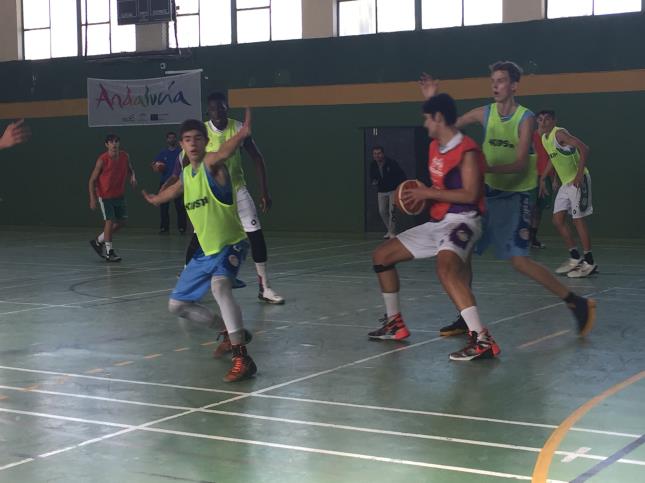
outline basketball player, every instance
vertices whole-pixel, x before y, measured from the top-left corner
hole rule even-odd
[[[477,122],[484,127],[485,135],[483,149],[487,164],[485,180],[486,184],[486,213],[482,238],[478,243],[477,252],[482,253],[489,244],[494,244],[496,258],[508,260],[516,270],[540,284],[564,301],[575,317],[580,335],[585,335],[592,329],[595,316],[595,301],[575,294],[560,282],[544,267],[529,258],[530,240],[530,220],[531,206],[534,201],[538,183],[535,159],[529,153],[534,127],[534,114],[516,102],[514,97],[520,82],[522,71],[514,62],[500,61],[490,66],[493,103],[472,110],[459,118],[456,124],[458,129]],[[438,88],[438,82],[425,74],[419,83],[426,98],[434,95]],[[469,330],[459,318],[455,323],[441,330],[453,334]]]
[[[97,206],[97,197],[104,219],[104,230],[97,237],[89,242],[96,253],[108,262],[120,262],[121,258],[114,251],[112,241],[114,234],[125,225],[128,215],[124,196],[126,179],[128,175],[132,188],[136,187],[136,177],[128,153],[120,149],[120,137],[110,133],[105,139],[106,152],[99,156],[89,179],[89,205],[91,210],[95,210]]]
[[[557,274],[566,274],[571,278],[587,277],[597,270],[591,249],[591,239],[585,218],[593,213],[590,173],[586,167],[589,151],[587,145],[578,138],[570,134],[566,129],[556,126],[555,110],[543,110],[538,115],[543,145],[549,156],[549,161],[544,173],[540,176],[540,193],[546,190],[546,178],[554,168],[561,182],[555,198],[553,222],[569,250],[569,258],[555,270]],[[580,254],[567,224],[567,215],[570,215],[583,248],[584,258]]]
[[[253,359],[247,354],[246,345],[250,338],[250,333],[244,329],[241,310],[232,294],[233,283],[247,250],[246,236],[238,216],[236,195],[231,177],[224,161],[233,154],[250,134],[250,112],[247,108],[245,123],[216,151],[207,153],[208,133],[203,121],[188,120],[183,123],[180,130],[180,144],[191,162],[183,170],[179,181],[156,195],[143,192],[147,201],[157,206],[183,194],[184,203],[199,240],[200,247],[182,273],[170,297],[169,312],[195,322],[214,323],[216,317],[208,308],[198,303],[209,288],[220,309],[233,355],[231,368],[224,378],[225,382],[236,382],[253,376],[257,369]]]
[[[267,248],[255,205],[247,188],[242,163],[241,151],[239,150],[226,160],[226,164],[229,170],[232,182],[237,194],[237,204],[239,215],[251,246],[251,251],[258,277],[259,289],[258,299],[270,304],[284,304],[285,300],[270,287],[267,269]],[[205,151],[210,152],[216,151],[224,142],[232,137],[241,127],[241,123],[228,117],[228,104],[225,96],[221,93],[212,93],[208,98],[208,110],[209,120],[205,122],[209,137],[209,141]],[[254,161],[260,182],[261,190],[260,206],[264,214],[271,208],[272,201],[269,195],[265,161],[252,138],[249,137],[241,144]],[[186,260],[190,259],[194,251],[198,246],[198,239],[193,237],[186,252]]]
[[[386,315],[382,327],[368,334],[370,338],[399,340],[407,338],[410,333],[401,316],[399,297],[400,284],[395,265],[400,262],[437,256],[437,274],[442,285],[466,322],[471,335],[470,343],[462,350],[450,354],[450,359],[460,361],[495,357],[500,353],[500,349],[480,319],[475,299],[470,287],[467,263],[475,244],[481,233],[481,215],[484,205],[484,160],[479,146],[470,138],[459,132],[455,126],[457,119],[457,111],[455,101],[447,94],[440,94],[429,98],[423,105],[424,124],[432,141],[429,152],[428,168],[433,187],[422,187],[404,190],[401,196],[404,204],[426,200],[431,200],[430,215],[431,221],[408,230],[381,244],[373,253],[374,269],[378,277],[386,309]]]

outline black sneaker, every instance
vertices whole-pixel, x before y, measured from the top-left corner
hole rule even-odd
[[[465,321],[461,315],[460,314],[456,320],[453,323],[443,327],[439,330],[440,336],[446,336],[444,337],[468,334],[468,327]]]
[[[482,337],[478,337],[477,332],[473,331],[470,335],[469,343],[461,350],[450,354],[450,360],[459,361],[468,361],[476,359],[487,359],[497,357],[501,351],[497,344],[486,330],[482,335]]]
[[[106,254],[105,259],[108,262],[119,262],[123,259],[117,255],[116,254],[114,250],[115,249],[112,249]]]
[[[582,336],[586,336],[592,329],[595,321],[596,301],[592,299],[588,299],[577,295],[574,295],[573,301],[567,303],[568,308],[571,310],[577,322],[579,335]]]
[[[97,254],[99,256],[104,259],[106,255],[105,252],[105,244],[103,243],[98,242],[95,238],[89,241],[90,245]]]
[[[160,234],[167,234],[169,233],[169,229],[167,228],[160,228],[159,233]]]

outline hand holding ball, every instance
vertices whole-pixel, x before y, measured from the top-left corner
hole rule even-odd
[[[417,215],[421,213],[426,209],[427,203],[426,199],[420,200],[412,200],[404,196],[404,194],[407,190],[419,188],[425,188],[425,186],[421,181],[414,179],[410,180],[407,180],[401,183],[397,188],[394,194],[394,202],[399,210],[404,213],[410,215]]]

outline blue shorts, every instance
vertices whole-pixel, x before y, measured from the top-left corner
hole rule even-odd
[[[244,240],[233,245],[226,246],[217,254],[206,256],[201,251],[194,256],[182,272],[173,292],[171,293],[170,298],[175,300],[191,302],[200,300],[210,288],[212,276],[224,276],[235,280],[242,262],[246,257],[249,244]]]
[[[489,245],[493,244],[496,258],[506,260],[516,256],[528,256],[530,249],[530,228],[531,212],[535,199],[535,190],[520,192],[506,192],[487,188],[486,199],[486,211],[482,218],[483,226],[483,233],[475,248],[475,252],[481,255]]]

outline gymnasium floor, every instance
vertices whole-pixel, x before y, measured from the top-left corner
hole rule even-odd
[[[401,266],[403,313],[414,334],[404,343],[370,342],[365,335],[384,311],[369,257],[378,239],[276,235],[268,238],[273,286],[288,299],[284,307],[259,304],[251,264],[247,261],[241,276],[250,286],[237,292],[248,327],[256,334],[248,349],[260,367],[256,379],[232,385],[220,381],[231,362],[211,359],[216,333],[211,329],[180,322],[166,311],[167,295],[175,283],[187,239],[174,234],[164,237],[139,230],[126,230],[116,238],[115,250],[125,259],[120,265],[102,263],[87,244],[92,230],[56,230],[2,227],[0,241],[0,482],[388,482],[484,482],[531,479],[538,456],[552,432],[555,439],[542,452],[543,469],[535,472],[556,481],[627,482],[645,481],[645,411],[645,328],[641,311],[645,288],[645,240],[597,241],[594,252],[602,274],[570,283],[581,293],[592,294],[599,301],[596,328],[587,340],[578,340],[570,313],[555,298],[490,257],[475,259],[475,289],[482,315],[503,349],[500,359],[461,364],[448,361],[448,353],[463,346],[465,338],[438,338],[437,329],[454,318],[455,311],[435,280],[433,261],[412,262]],[[554,268],[565,255],[556,240],[547,240],[548,248],[537,253],[537,259]]]

